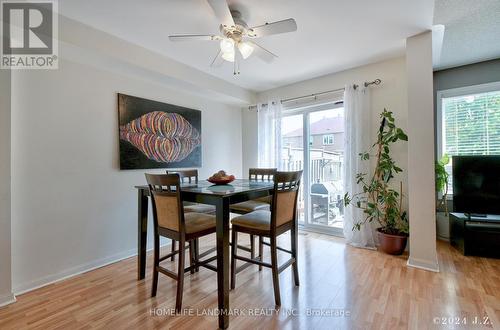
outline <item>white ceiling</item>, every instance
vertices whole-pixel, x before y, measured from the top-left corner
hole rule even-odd
[[[436,0],[435,11],[434,24],[441,24],[445,26],[441,57],[438,63],[435,63],[435,69],[441,69],[483,61],[496,58],[500,58],[500,0]]]
[[[168,35],[181,33],[206,34],[218,33],[219,23],[205,0],[65,0],[59,2],[59,11],[64,15],[131,42],[155,51],[247,89],[261,91],[401,55],[404,53],[405,38],[431,28],[433,17],[434,0],[359,0],[355,1],[339,0],[245,0],[229,1],[231,7],[239,8],[250,27],[293,17],[299,26],[297,32],[271,36],[259,39],[258,43],[280,56],[273,64],[267,64],[252,56],[241,64],[241,75],[233,76],[232,64],[226,62],[221,68],[211,68],[210,64],[219,47],[217,42],[196,42],[173,43],[168,40]]]

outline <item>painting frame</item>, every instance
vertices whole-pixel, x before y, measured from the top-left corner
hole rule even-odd
[[[202,164],[202,136],[201,111],[199,110],[122,93],[117,93],[119,156],[119,164],[120,170],[125,170],[185,168],[200,168]]]

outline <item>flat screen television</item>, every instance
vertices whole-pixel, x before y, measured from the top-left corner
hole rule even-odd
[[[500,156],[454,156],[452,160],[453,166],[452,174],[453,178],[453,208],[455,212],[481,214],[500,214]]]

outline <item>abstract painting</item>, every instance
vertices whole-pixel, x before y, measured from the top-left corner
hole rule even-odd
[[[201,111],[118,93],[119,130],[120,148],[120,169],[180,168],[189,167],[201,167]]]

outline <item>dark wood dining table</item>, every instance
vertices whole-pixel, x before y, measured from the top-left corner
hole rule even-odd
[[[229,324],[229,234],[229,227],[230,205],[248,200],[266,196],[272,193],[273,187],[273,183],[238,179],[227,185],[214,185],[204,180],[196,184],[192,183],[190,184],[186,183],[181,185],[181,196],[184,201],[194,202],[213,205],[216,207],[216,240],[217,262],[218,306],[219,312],[219,327],[223,329],[227,328]],[[138,190],[138,280],[144,279],[146,266],[146,253],[148,214],[148,198],[150,194],[148,186],[135,186]]]

